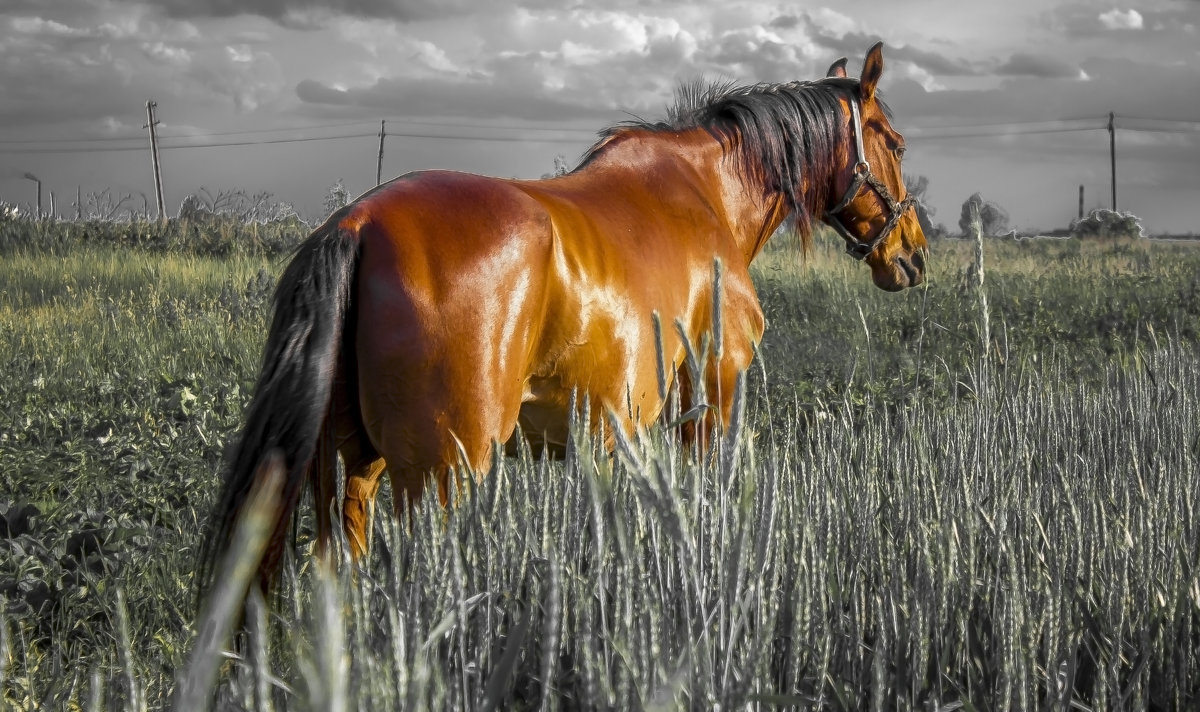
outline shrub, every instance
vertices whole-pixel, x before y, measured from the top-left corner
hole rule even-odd
[[[1082,238],[1104,239],[1109,238],[1139,238],[1145,236],[1144,230],[1141,219],[1129,212],[1123,212],[1104,209],[1097,209],[1090,212],[1086,217],[1072,221],[1070,228],[1072,236]]]
[[[974,193],[963,203],[959,223],[961,234],[971,236],[972,211],[971,205],[977,206],[983,234],[987,236],[995,236],[1008,232],[1009,218],[1008,212],[994,202],[984,200],[979,193]]]

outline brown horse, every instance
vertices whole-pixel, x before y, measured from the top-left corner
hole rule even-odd
[[[747,266],[789,215],[807,247],[812,220],[824,219],[844,236],[849,254],[868,263],[877,286],[894,291],[922,282],[926,241],[906,195],[900,164],[904,146],[875,90],[884,68],[880,44],[868,51],[860,79],[847,78],[842,58],[821,81],[686,90],[664,123],[629,122],[607,130],[573,173],[548,180],[522,181],[438,171],[408,174],[378,187],[333,215],[302,244],[280,279],[262,369],[240,441],[231,451],[223,491],[212,519],[206,568],[210,572],[265,455],[281,450],[288,473],[274,537],[259,571],[264,586],[274,577],[286,528],[307,475],[313,482],[321,547],[329,539],[338,454],[345,466],[344,528],[354,557],[364,554],[368,514],[386,468],[396,502],[417,500],[431,474],[445,504],[450,466],[484,467],[496,445],[507,443],[519,429],[536,447],[564,445],[573,391],[589,395],[592,423],[608,412],[629,432],[658,418],[664,406],[659,390],[653,315],[681,324],[694,344],[713,329],[713,260],[723,264],[721,360],[708,366],[705,390],[720,397],[701,428],[716,428],[729,416],[736,375],[747,367],[765,324]],[[688,395],[682,336],[666,327],[662,343],[667,372]]]

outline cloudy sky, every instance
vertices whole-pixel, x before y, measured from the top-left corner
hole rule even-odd
[[[679,81],[701,77],[749,82],[817,78],[842,54],[856,73],[870,44],[885,41],[884,93],[909,141],[906,174],[927,176],[935,220],[956,228],[961,202],[976,190],[1008,210],[1015,226],[1028,229],[1063,226],[1075,215],[1081,183],[1088,208],[1109,205],[1108,111],[1116,112],[1118,207],[1139,214],[1153,231],[1200,231],[1200,0],[1152,0],[1129,6],[1082,0],[1009,0],[1005,2],[854,0],[831,3],[519,0],[6,0],[0,6],[0,201],[31,203],[37,188],[23,175],[30,172],[56,193],[60,213],[82,192],[153,197],[153,179],[145,129],[147,100],[157,101],[166,202],[172,215],[185,195],[198,189],[266,191],[315,217],[327,188],[340,178],[354,195],[375,185],[379,122],[387,119],[384,178],[425,167],[533,178],[552,170],[558,154],[572,166],[600,128],[629,116],[660,117]]]

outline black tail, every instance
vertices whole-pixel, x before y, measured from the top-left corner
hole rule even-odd
[[[201,553],[199,577],[200,590],[207,589],[228,546],[239,513],[250,491],[260,464],[268,454],[277,449],[282,455],[287,474],[278,510],[274,539],[269,545],[259,572],[264,584],[271,583],[282,537],[298,500],[327,411],[357,268],[360,247],[357,232],[340,227],[337,213],[302,243],[281,277],[274,296],[274,314],[265,349],[263,363],[239,441],[227,451],[223,487],[209,522],[209,529]]]

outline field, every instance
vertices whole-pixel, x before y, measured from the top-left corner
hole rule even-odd
[[[696,457],[661,427],[607,454],[579,430],[567,460],[549,463],[526,456],[502,460],[448,512],[426,501],[408,530],[377,516],[371,558],[362,570],[325,575],[310,564],[310,518],[296,525],[297,551],[264,627],[253,610],[247,656],[225,663],[215,697],[221,709],[679,708],[978,709],[1189,709],[1200,701],[1200,244],[1047,241],[988,241],[985,282],[992,339],[982,353],[971,244],[944,240],[933,245],[930,285],[896,295],[874,289],[864,269],[824,240],[806,261],[782,244],[760,257],[754,272],[769,325],[760,360],[748,375],[742,417],[708,457]],[[217,484],[221,449],[234,435],[256,374],[273,281],[299,225],[46,223],[0,222],[0,702],[12,709],[152,709],[167,708],[196,636],[195,556]]]

